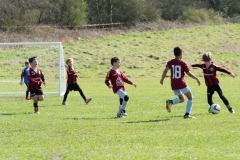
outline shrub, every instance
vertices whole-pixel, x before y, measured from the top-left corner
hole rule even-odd
[[[203,9],[187,8],[183,13],[180,19],[186,21],[186,22],[201,23],[210,24],[214,24],[222,22],[222,18],[220,13],[218,12],[212,11],[214,10]]]

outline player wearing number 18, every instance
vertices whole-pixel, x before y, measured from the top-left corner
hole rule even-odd
[[[179,97],[171,100],[167,100],[166,103],[166,108],[168,112],[171,112],[171,106],[176,104],[184,102],[184,94],[188,99],[188,101],[186,107],[186,112],[183,118],[185,119],[188,118],[196,118],[192,116],[191,117],[190,113],[192,109],[193,101],[193,96],[189,87],[188,87],[186,82],[184,78],[185,73],[189,76],[197,81],[198,85],[200,85],[200,82],[198,78],[190,72],[190,68],[182,59],[183,52],[181,48],[179,47],[175,47],[174,50],[174,54],[175,58],[167,62],[167,64],[165,69],[163,72],[162,77],[159,83],[163,85],[163,82],[166,76],[169,69],[171,70],[171,77],[170,75],[171,83],[171,87],[174,93],[174,94],[178,96]]]

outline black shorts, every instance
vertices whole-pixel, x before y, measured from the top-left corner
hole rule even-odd
[[[222,89],[220,85],[218,84],[214,84],[216,85],[208,86],[207,87],[207,94],[212,94],[210,95],[214,94],[215,91],[222,94]]]
[[[67,86],[66,90],[69,91],[73,91],[71,90],[77,91],[81,90],[79,85],[77,83],[75,84],[67,84]]]
[[[36,95],[43,95],[43,94],[42,90],[30,90],[30,96],[33,97]]]

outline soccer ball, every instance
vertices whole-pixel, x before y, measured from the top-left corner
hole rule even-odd
[[[221,108],[219,104],[212,104],[210,107],[209,112],[214,114],[218,114],[221,110]]]

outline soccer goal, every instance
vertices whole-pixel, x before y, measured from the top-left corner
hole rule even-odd
[[[66,85],[66,73],[64,59],[63,48],[61,42],[19,42],[15,43],[0,43],[0,96],[9,95],[24,95],[26,90],[25,84],[21,85],[19,84],[20,80],[20,76],[22,71],[25,67],[24,62],[31,57],[36,56],[38,60],[38,67],[40,67],[45,77],[46,86],[42,85],[43,90],[44,94],[57,94],[61,96],[65,93]]]

